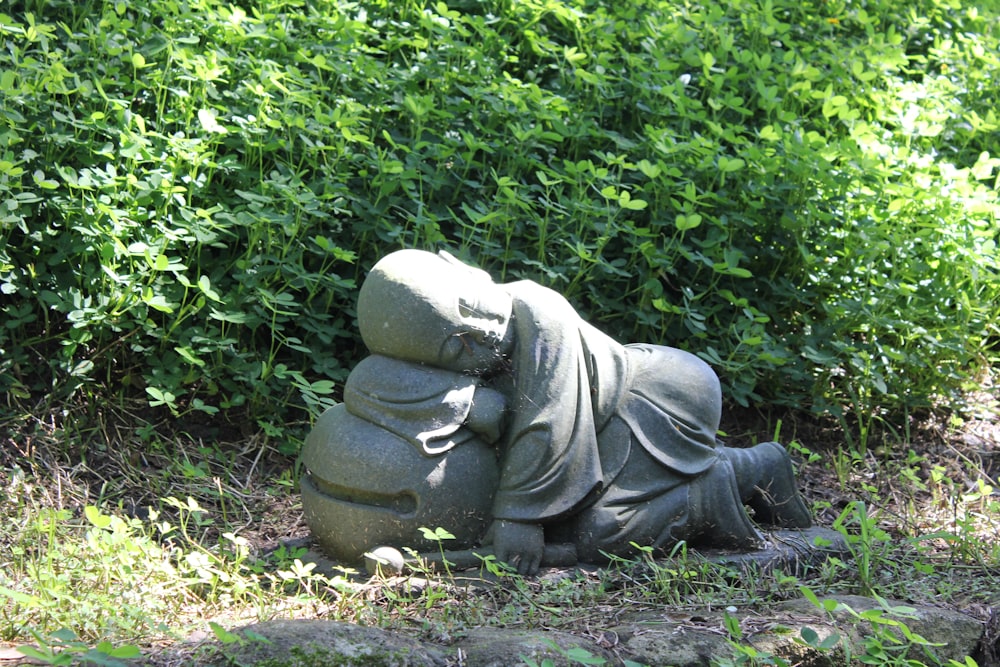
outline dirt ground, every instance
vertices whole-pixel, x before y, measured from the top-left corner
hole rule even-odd
[[[784,443],[794,443],[801,490],[816,511],[816,524],[830,528],[852,501],[863,500],[884,531],[900,545],[915,535],[976,530],[970,537],[981,545],[1000,545],[1000,412],[993,387],[984,387],[960,418],[925,413],[890,423],[875,423],[864,451],[849,453],[841,424],[831,420],[777,410],[770,412],[732,408],[724,414],[723,441],[729,446],[747,446],[775,438]],[[306,541],[309,535],[294,488],[295,458],[279,452],[281,443],[262,434],[209,431],[197,423],[177,430],[179,435],[170,447],[138,447],[125,415],[109,415],[101,429],[92,433],[92,445],[67,447],[57,436],[60,424],[38,422],[9,427],[0,452],[0,463],[7,469],[15,465],[53,482],[52,504],[79,508],[98,499],[144,519],[147,506],[168,495],[194,495],[209,512],[216,497],[229,496],[229,529],[250,541],[253,554],[266,554],[281,544]],[[1000,596],[994,584],[1000,577],[997,547],[992,550],[993,560],[970,564],[955,557],[947,540],[940,540],[939,563],[953,565],[950,576],[960,580],[952,597],[940,597],[915,585],[911,602],[939,606],[981,619],[987,629],[985,664],[997,664],[995,650],[1000,650]],[[967,493],[987,491],[974,518],[959,505]],[[187,462],[196,473],[164,476],[161,471],[178,471],[178,458]],[[206,445],[206,438],[222,438],[226,444]]]

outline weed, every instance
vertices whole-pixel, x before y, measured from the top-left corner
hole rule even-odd
[[[856,649],[845,639],[834,633],[821,641],[816,632],[806,628],[802,630],[802,642],[825,653],[839,646],[843,650],[845,663],[857,662],[868,665],[911,667],[941,666],[948,667],[975,667],[976,663],[970,656],[961,663],[954,660],[941,661],[932,650],[942,645],[931,642],[911,630],[905,620],[914,618],[915,609],[902,605],[892,605],[877,595],[873,596],[879,606],[865,611],[858,611],[846,604],[832,599],[821,600],[808,587],[801,587],[802,595],[819,609],[829,614],[846,614],[858,625],[866,626],[860,649]]]
[[[20,646],[17,651],[39,664],[56,665],[95,665],[103,667],[123,667],[128,663],[124,661],[139,657],[141,653],[139,648],[134,645],[115,646],[107,641],[98,642],[96,646],[80,641],[72,631],[67,629],[60,629],[45,637],[33,632],[32,636],[36,642],[36,646]]]
[[[171,628],[198,621],[187,616],[196,600],[200,616],[210,609],[242,608],[266,619],[276,605],[288,606],[286,585],[293,584],[315,605],[325,600],[351,617],[356,611],[345,599],[355,595],[345,581],[310,572],[314,565],[295,560],[289,570],[264,570],[250,560],[248,540],[224,529],[213,545],[206,528],[215,521],[195,500],[166,499],[165,506],[176,510],[176,520],[168,521],[152,509],[146,521],[107,513],[90,504],[84,507],[80,518],[67,510],[50,511],[36,506],[38,493],[27,478],[12,478],[18,494],[2,496],[18,499],[15,506],[4,506],[5,517],[24,522],[25,531],[3,537],[10,556],[0,577],[0,636],[7,641],[31,637],[37,645],[24,647],[26,655],[62,664],[70,659],[109,664],[132,655],[135,644],[120,638],[171,636]]]
[[[739,619],[731,614],[727,608],[724,617],[724,624],[728,637],[728,641],[734,652],[734,656],[730,658],[720,658],[712,662],[715,667],[733,667],[747,665],[758,667],[791,667],[789,662],[767,651],[763,651],[756,648],[744,641],[743,631]]]
[[[879,566],[889,560],[886,556],[889,549],[890,535],[878,527],[876,521],[870,516],[866,503],[859,501],[851,501],[834,523],[833,527],[844,535],[850,549],[861,593],[865,595],[872,594],[877,588],[875,577],[880,570]],[[857,532],[851,531],[852,526]]]

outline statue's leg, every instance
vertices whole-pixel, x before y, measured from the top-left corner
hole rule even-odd
[[[688,486],[689,521],[679,538],[696,543],[701,542],[728,549],[759,549],[764,545],[765,539],[748,516],[741,500],[738,487],[732,466],[726,458],[720,457],[716,464],[690,482]]]
[[[754,512],[755,518],[759,523],[794,528],[806,528],[812,525],[810,512],[799,494],[790,457],[784,447],[775,442],[767,442],[748,449],[722,447],[722,454],[732,465],[741,498]]]
[[[630,558],[638,553],[633,543],[654,548],[657,554],[665,553],[680,541],[734,550],[754,550],[764,547],[765,539],[745,511],[733,466],[727,458],[721,456],[706,472],[694,477],[677,475],[662,468],[641,448],[634,448],[633,458],[611,485],[587,508],[579,513],[570,523],[570,538],[576,545],[581,561],[601,561],[604,553]],[[567,538],[555,526],[550,536],[560,540]]]
[[[600,499],[595,505],[586,509],[572,520],[572,530],[570,540],[575,543],[581,562],[604,562],[608,555],[629,558],[639,555],[640,551],[635,545],[653,548],[657,555],[662,555],[684,538],[676,534],[682,531],[687,521],[688,499],[687,489],[681,486],[656,497],[644,500],[623,496]]]
[[[746,512],[733,466],[728,458],[720,457],[714,466],[694,478],[673,477],[675,486],[658,493],[649,493],[648,487],[631,484],[635,469],[630,465],[617,480],[621,486],[612,486],[590,507],[579,514],[573,522],[573,537],[582,561],[602,560],[602,552],[627,557],[637,555],[632,543],[655,548],[657,553],[666,552],[680,541],[735,550],[755,550],[763,547],[766,541]],[[656,470],[655,462],[646,461],[646,470]],[[639,452],[639,459],[649,455]]]

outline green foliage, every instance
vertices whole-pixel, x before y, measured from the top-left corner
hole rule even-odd
[[[916,609],[901,605],[894,605],[874,594],[877,607],[859,612],[848,605],[831,598],[821,600],[810,588],[803,585],[800,589],[804,598],[831,617],[838,615],[849,618],[863,637],[855,646],[850,639],[834,632],[823,637],[811,627],[803,626],[799,631],[797,642],[820,654],[837,653],[828,662],[820,660],[820,664],[853,664],[908,667],[976,667],[976,661],[968,656],[961,664],[953,659],[941,660],[933,650],[942,645],[930,641],[911,630],[905,621],[915,618]],[[724,617],[724,625],[734,652],[734,657],[712,662],[718,667],[735,667],[739,665],[781,667],[788,667],[792,664],[783,658],[756,648],[746,640],[739,619],[727,612]]]
[[[995,228],[1000,144],[994,98],[999,79],[997,9],[964,8],[954,0],[855,3],[778,0],[717,3],[561,0],[459,2],[287,0],[255,3],[248,9],[217,0],[77,2],[34,3],[0,18],[0,41],[12,64],[0,77],[0,383],[13,413],[77,397],[86,406],[137,396],[173,416],[256,423],[273,431],[329,404],[361,350],[354,322],[354,297],[363,272],[379,255],[402,246],[453,246],[504,279],[533,278],[561,290],[597,324],[620,339],[661,342],[696,351],[719,370],[730,398],[742,404],[766,401],[849,415],[859,423],[954,396],[995,355],[999,294]]]
[[[100,637],[109,632],[130,635],[147,630],[149,615],[163,612],[165,601],[158,596],[162,586],[171,581],[175,570],[158,545],[147,537],[135,535],[136,523],[100,514],[94,507],[87,506],[86,519],[90,525],[82,540],[64,541],[65,534],[72,532],[72,517],[68,511],[44,511],[33,517],[20,540],[12,546],[13,560],[8,565],[11,575],[25,575],[24,581],[8,580],[7,576],[0,576],[0,598],[4,601],[3,616],[0,620],[0,637],[16,636],[25,627],[70,628],[83,639]],[[101,592],[112,582],[121,586],[120,595],[110,600]]]
[[[289,609],[297,593],[309,597],[313,604],[325,595],[336,598],[348,590],[345,577],[315,574],[315,563],[303,564],[297,551],[278,550],[267,565],[250,557],[249,541],[231,531],[230,525],[215,526],[218,519],[192,499],[164,498],[171,517],[151,510],[146,521],[87,505],[77,517],[70,510],[45,507],[45,489],[21,471],[0,474],[0,517],[8,528],[0,532],[0,547],[4,554],[4,567],[0,574],[0,641],[33,641],[18,649],[25,655],[48,664],[120,665],[139,654],[138,640],[164,639],[192,622],[211,630],[219,640],[236,641],[217,623],[203,624],[212,610],[240,608],[260,618],[270,618],[277,608]],[[353,593],[334,603],[332,614],[347,619],[362,611]]]
[[[35,633],[31,633],[39,646],[23,646],[18,649],[20,653],[33,660],[35,664],[60,665],[96,665],[104,667],[123,667],[127,664],[124,660],[140,657],[140,649],[133,645],[114,646],[108,641],[99,642],[94,648],[80,641],[72,631],[65,628],[54,632],[48,637],[43,637]]]
[[[916,618],[916,609],[902,605],[893,605],[877,595],[873,596],[878,607],[858,612],[847,604],[831,599],[820,599],[809,587],[802,586],[801,591],[803,596],[819,609],[830,615],[839,614],[846,616],[865,632],[859,649],[855,649],[846,639],[835,633],[821,640],[815,630],[804,626],[801,631],[802,643],[821,652],[831,651],[839,646],[844,653],[844,664],[877,665],[881,667],[925,667],[932,666],[955,667],[976,667],[976,661],[968,656],[960,663],[952,659],[944,660],[938,658],[934,649],[943,645],[928,640],[910,629],[905,621]]]

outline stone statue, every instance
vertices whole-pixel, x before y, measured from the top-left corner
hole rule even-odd
[[[457,539],[449,546],[470,547],[480,542],[491,519],[491,507],[499,476],[495,443],[504,411],[502,396],[475,377],[373,354],[359,363],[350,374],[344,389],[344,401],[323,413],[306,440],[301,459],[308,472],[300,479],[305,517],[312,532],[327,553],[344,562],[357,562],[376,544],[427,550],[436,547],[419,532],[421,527],[446,527]]]
[[[547,543],[572,543],[581,561],[599,562],[611,555],[629,557],[645,546],[664,552],[680,542],[743,550],[758,549],[765,541],[747,512],[760,524],[790,528],[809,528],[812,518],[797,491],[789,454],[773,441],[747,449],[723,447],[716,438],[721,416],[721,387],[715,372],[696,356],[674,348],[642,344],[622,345],[583,320],[563,296],[530,280],[498,285],[484,272],[443,253],[401,249],[376,263],[359,293],[358,318],[362,338],[372,354],[350,374],[343,402],[322,417],[304,447],[303,504],[314,535],[342,531],[360,535],[356,543],[413,546],[394,533],[383,539],[386,510],[398,517],[387,522],[397,527],[419,515],[425,526],[459,526],[459,546],[490,543],[497,558],[527,575],[538,571]],[[366,508],[360,513],[310,512],[316,498]],[[424,516],[432,504],[435,517]]]

